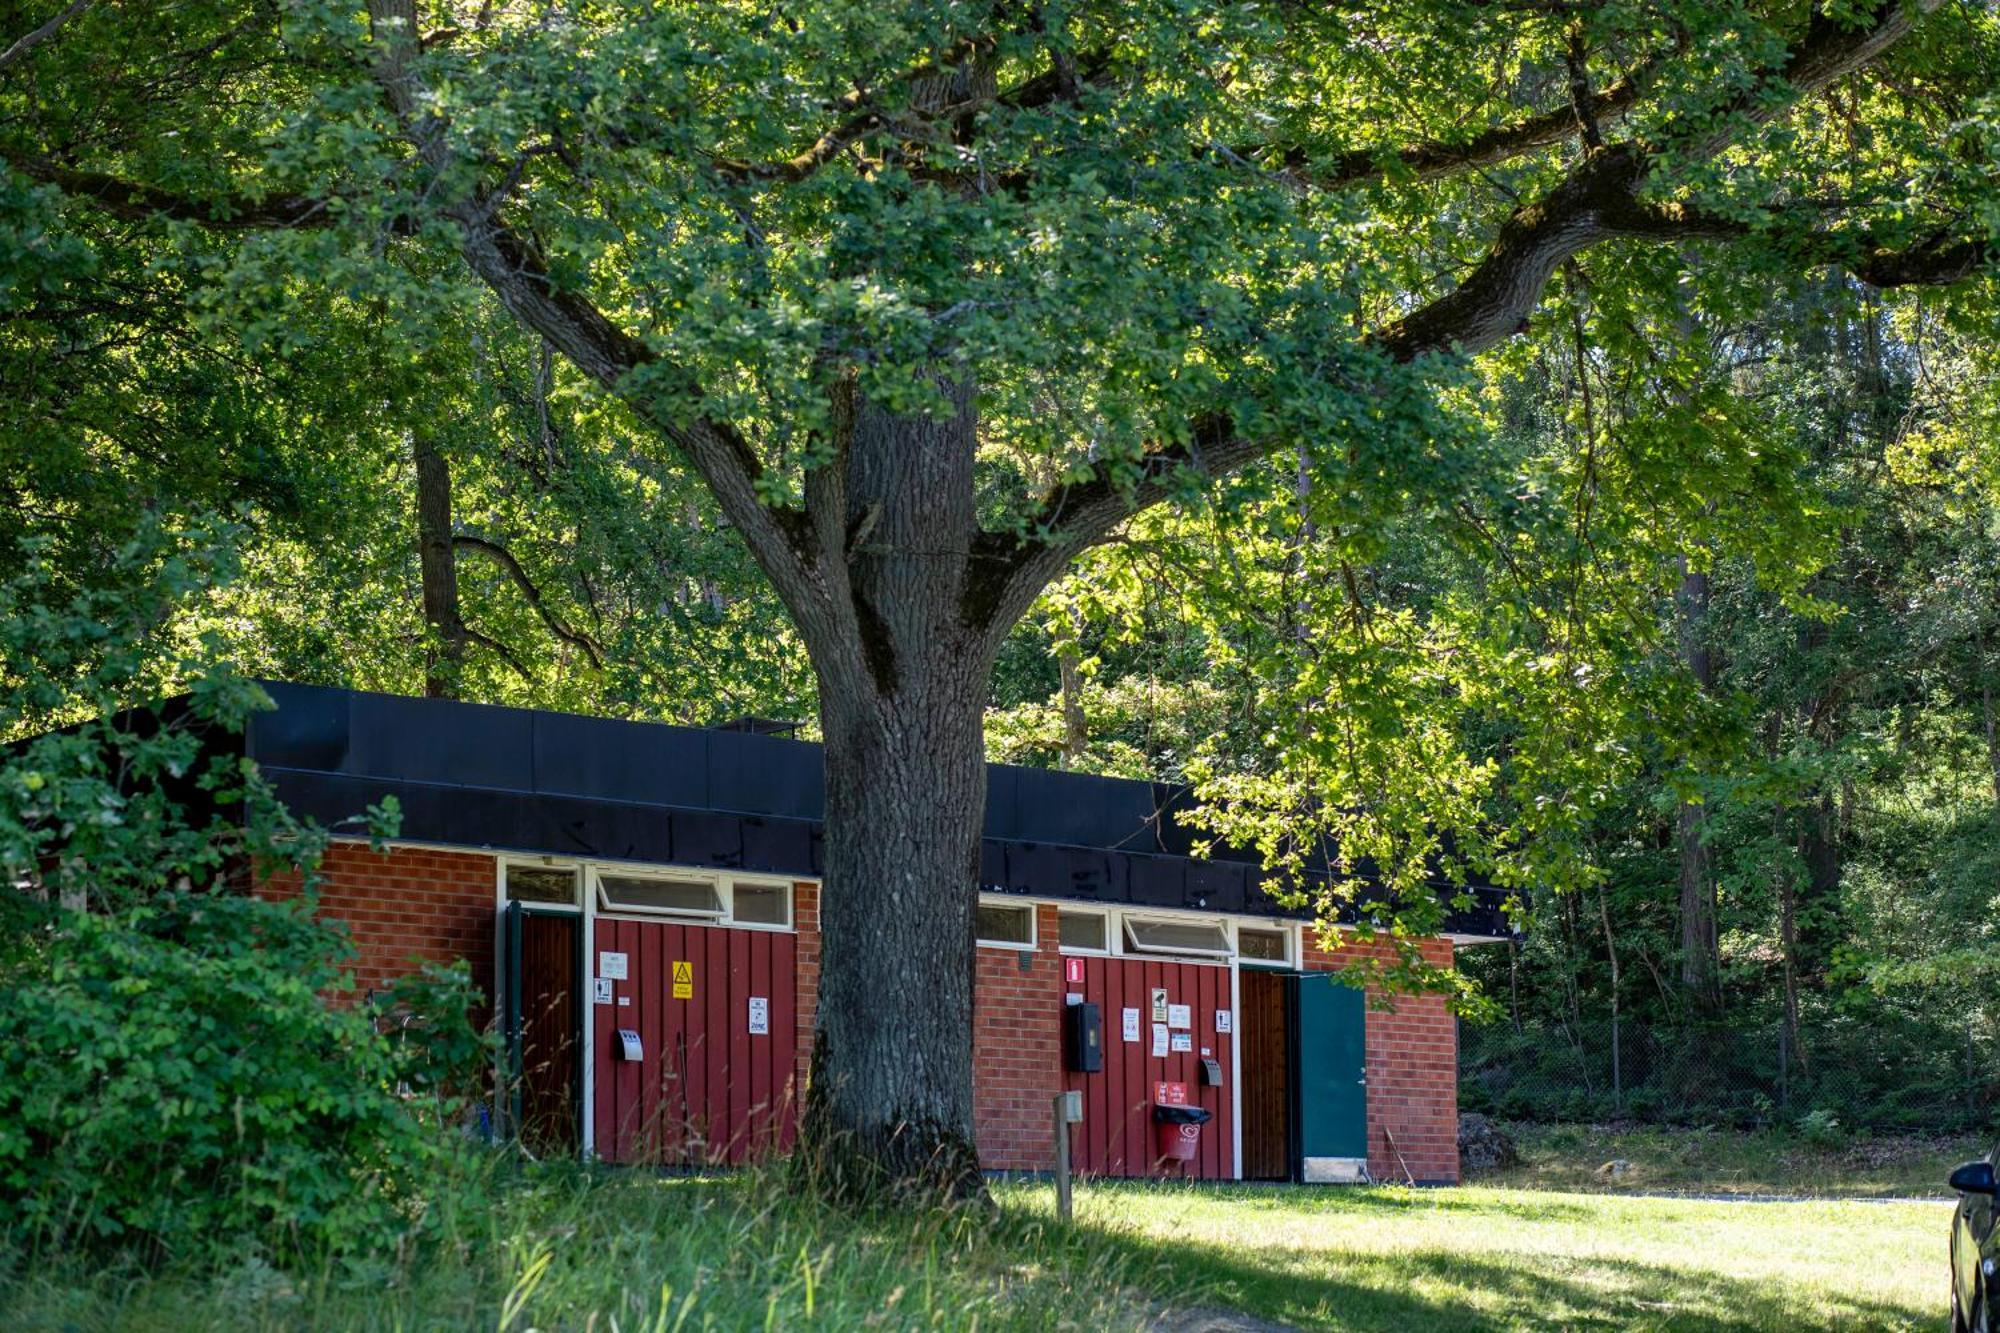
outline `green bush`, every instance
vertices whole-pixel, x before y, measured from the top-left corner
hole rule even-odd
[[[52,912],[0,974],[0,1191],[10,1203],[0,1222],[20,1248],[126,1252],[146,1260],[198,1257],[206,1248],[252,1246],[279,1259],[394,1244],[422,1225],[409,1204],[420,1178],[441,1167],[457,1136],[446,1132],[480,1045],[467,1020],[473,993],[465,973],[425,975],[416,1043],[380,1033],[372,1010],[328,1004],[326,993],[344,985],[342,934],[312,919],[310,900],[276,902],[220,893],[183,892],[108,913]]]

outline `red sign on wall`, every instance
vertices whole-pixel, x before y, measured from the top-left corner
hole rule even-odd
[[[1154,1100],[1156,1104],[1182,1106],[1188,1104],[1186,1087],[1185,1083],[1160,1081],[1155,1083],[1155,1093]]]
[[[1083,958],[1068,958],[1066,962],[1066,979],[1068,983],[1081,984],[1085,981],[1085,967]]]

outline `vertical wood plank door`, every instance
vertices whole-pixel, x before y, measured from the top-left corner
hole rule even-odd
[[[595,1007],[594,1135],[597,1156],[609,1162],[671,1166],[740,1165],[769,1155],[791,1140],[795,1110],[795,936],[785,933],[599,917],[589,964],[591,976],[602,976],[604,953],[624,954],[627,978],[612,981],[612,999]],[[639,1032],[644,1056],[637,1062],[621,1058],[620,1028]],[[762,1032],[751,1032],[753,998],[761,1001]]]
[[[1083,1093],[1084,1121],[1073,1133],[1072,1167],[1081,1174],[1222,1180],[1234,1176],[1230,1079],[1232,1035],[1217,1032],[1217,1012],[1230,1007],[1230,972],[1227,965],[1131,958],[1086,957],[1083,985],[1065,982],[1053,1000],[1060,1005],[1068,992],[1081,991],[1086,1002],[1099,1005],[1103,1024],[1104,1070],[1094,1074],[1065,1071],[1063,1088]],[[1203,1128],[1198,1158],[1188,1163],[1163,1165],[1156,1160],[1152,1113],[1157,1083],[1184,1083],[1188,1104],[1202,1106],[1214,1114]],[[1170,1030],[1168,1054],[1152,1056],[1152,991],[1164,988],[1168,1004],[1189,1006],[1191,1027]],[[1224,1071],[1221,1085],[1203,1086],[1201,1064],[1204,1047]],[[1123,1011],[1138,1010],[1138,1040],[1124,1040]],[[1172,1051],[1171,1034],[1181,1030],[1190,1035],[1189,1051]]]
[[[1240,1014],[1237,1019],[1241,1045],[1243,1175],[1250,1180],[1286,1180],[1291,1178],[1289,1045],[1284,998],[1284,979],[1281,974],[1245,968],[1239,975]]]
[[[533,1152],[545,1156],[569,1156],[579,1150],[580,1032],[578,937],[583,923],[575,916],[523,913],[520,925],[521,1060],[521,1137]]]

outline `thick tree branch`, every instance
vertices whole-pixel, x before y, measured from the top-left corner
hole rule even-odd
[[[583,651],[594,667],[601,670],[604,664],[600,645],[589,635],[566,624],[547,604],[541,591],[511,551],[502,544],[468,534],[455,534],[451,542],[456,549],[478,552],[494,560],[509,575],[551,634]]]
[[[1286,149],[1280,161],[1286,176],[1303,185],[1320,190],[1341,190],[1387,174],[1434,180],[1500,164],[1540,148],[1564,142],[1578,135],[1580,117],[1600,127],[1621,119],[1637,105],[1665,58],[1655,57],[1602,90],[1522,119],[1493,127],[1461,143],[1435,141],[1393,149],[1361,149],[1345,152],[1324,163],[1315,163],[1311,154],[1300,148]],[[1246,145],[1233,151],[1251,160],[1269,151],[1261,145]]]
[[[92,5],[96,0],[74,0],[46,22],[16,40],[0,53],[0,72],[4,72],[27,57],[36,48],[54,36],[67,23]]]
[[[1745,94],[1686,140],[1647,145],[1629,142],[1590,151],[1546,196],[1511,213],[1499,229],[1485,257],[1459,285],[1369,337],[1367,341],[1403,363],[1434,352],[1478,353],[1523,330],[1551,275],[1567,258],[1608,239],[1739,239],[1750,231],[1747,225],[1641,197],[1649,175],[1669,148],[1679,160],[1715,154],[1730,142],[1730,124],[1764,123],[1800,98],[1868,64],[1910,31],[1912,10],[1927,12],[1942,0],[1878,0],[1871,22],[1844,28],[1817,12],[1771,85]],[[990,534],[984,544],[985,562],[967,615],[1021,615],[1075,553],[1104,537],[1132,514],[1171,496],[1188,467],[1213,478],[1247,465],[1277,447],[1280,441],[1241,439],[1219,414],[1198,420],[1187,441],[1149,454],[1136,483],[1100,474],[1052,493],[1033,517],[1026,540]],[[1841,233],[1825,233],[1800,255],[1807,267],[1837,262],[1866,281],[1887,285],[1955,282],[1996,259],[1991,245],[1941,235],[1911,250],[1892,253]],[[1562,109],[1565,133],[1575,133],[1582,106]]]
[[[762,466],[750,445],[731,424],[701,416],[697,400],[685,414],[667,415],[651,405],[656,395],[642,386],[634,393],[631,378],[668,377],[689,380],[680,368],[662,363],[645,343],[617,325],[584,296],[558,286],[532,244],[501,221],[494,202],[477,196],[448,205],[445,211],[460,230],[460,251],[475,274],[491,288],[511,314],[546,340],[589,377],[646,416],[689,460],[792,612],[806,623],[825,617],[828,599],[804,515],[764,503]],[[442,125],[420,105],[412,62],[418,54],[415,0],[369,0],[377,84],[426,166],[438,177],[447,176],[455,165]],[[698,392],[684,382],[689,397]]]
[[[261,196],[194,197],[98,172],[76,170],[45,159],[0,153],[7,165],[26,178],[50,185],[113,216],[137,222],[162,217],[222,231],[325,228],[341,220],[342,201],[287,193]],[[400,217],[392,221],[391,229],[402,234],[414,232],[414,219]]]
[[[467,625],[463,631],[467,640],[480,645],[495,653],[525,682],[531,685],[535,683],[535,677],[515,654],[499,641]]]

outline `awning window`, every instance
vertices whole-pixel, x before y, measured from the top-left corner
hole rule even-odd
[[[604,910],[653,913],[718,918],[723,915],[723,904],[714,882],[700,879],[606,874],[598,878],[600,896]]]
[[[1127,947],[1130,952],[1189,955],[1228,958],[1232,952],[1226,928],[1219,922],[1183,921],[1126,916],[1124,923]]]

